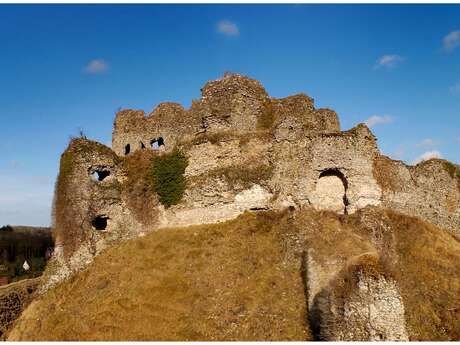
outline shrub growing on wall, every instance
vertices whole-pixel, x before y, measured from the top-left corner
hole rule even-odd
[[[188,163],[186,157],[177,147],[172,153],[159,156],[154,158],[152,168],[153,186],[159,197],[161,203],[166,207],[179,203],[186,188],[186,182],[184,174]]]

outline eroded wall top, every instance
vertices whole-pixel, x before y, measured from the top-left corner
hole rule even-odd
[[[233,132],[242,134],[258,131],[272,131],[277,139],[296,139],[309,132],[333,132],[341,130],[336,112],[328,109],[315,109],[313,99],[304,94],[300,94],[280,99],[271,98],[261,84],[256,80],[237,74],[229,74],[217,80],[207,82],[201,90],[201,99],[193,101],[190,109],[184,109],[180,104],[172,103],[162,103],[146,116],[142,110],[122,110],[117,113],[114,123],[112,145],[115,152],[119,155],[127,155],[139,149],[157,148],[162,145],[167,150],[181,141],[192,138],[201,133],[215,134],[226,132]]]

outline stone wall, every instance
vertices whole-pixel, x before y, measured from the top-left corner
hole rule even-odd
[[[378,156],[374,164],[374,173],[383,190],[382,201],[384,206],[412,216],[416,216],[451,231],[456,234],[460,234],[460,167],[442,159],[433,159],[422,162],[414,166],[408,166],[400,161],[395,161],[383,156]]]
[[[262,85],[256,80],[236,74],[231,74],[214,81],[207,82],[201,90],[201,98],[192,102],[191,108],[186,110],[178,103],[162,103],[146,116],[142,110],[122,110],[117,113],[114,123],[112,142],[113,149],[120,157],[140,149],[150,149],[152,141],[161,137],[164,141],[166,150],[170,149],[180,140],[192,139],[201,133],[215,134],[225,132],[230,132],[242,134],[262,130],[272,130],[278,139],[297,139],[307,132],[334,132],[340,130],[337,114],[333,111],[328,109],[314,109],[313,99],[303,94],[293,96],[281,99],[270,98]],[[127,145],[129,145],[129,153],[126,152]]]
[[[22,312],[28,305],[32,301],[33,297],[41,278],[35,278],[33,279],[27,279],[16,282],[0,287],[0,336],[4,339],[6,333],[10,328],[14,321],[19,317]]]
[[[143,111],[124,110],[117,113],[114,124],[112,149],[83,138],[73,140],[62,156],[55,200],[54,230],[56,242],[55,267],[60,267],[53,279],[58,281],[84,266],[105,247],[118,240],[137,236],[160,227],[182,226],[223,221],[233,218],[244,212],[291,207],[310,207],[350,214],[369,205],[380,205],[422,218],[454,232],[460,228],[459,168],[443,160],[432,160],[411,167],[381,156],[374,135],[363,123],[347,131],[341,131],[337,113],[328,109],[315,109],[313,99],[304,94],[278,99],[270,98],[259,82],[241,75],[228,75],[203,86],[201,99],[192,102],[191,108],[187,110],[175,103],[162,103],[147,117]],[[176,147],[180,148],[189,160],[185,173],[187,187],[180,203],[168,208],[162,206],[155,195],[147,202],[142,193],[129,193],[129,180],[136,179],[137,170],[148,169],[129,162],[136,154],[161,155]],[[152,149],[151,142],[161,138],[163,144]],[[129,143],[129,153],[124,152]]]
[[[253,131],[257,128],[258,120],[267,115],[270,111],[270,98],[260,82],[237,74],[231,74],[214,81],[207,82],[201,90],[202,117],[203,125],[207,132],[237,131],[241,133]]]
[[[373,160],[379,154],[374,137],[366,126],[358,125],[357,127],[345,132],[311,134],[295,142],[284,140],[273,145],[272,159],[275,172],[272,185],[279,193],[280,198],[293,200],[294,204],[303,205],[310,205],[319,209],[330,209],[329,205],[325,204],[317,183],[323,175],[330,175],[338,177],[343,181],[345,192],[343,207],[343,212],[352,213],[368,205],[379,205],[381,197],[381,190],[373,176]]]
[[[122,192],[122,186],[127,177],[124,169],[123,162],[111,149],[101,144],[81,138],[71,140],[68,148],[61,157],[60,166],[60,171],[56,185],[53,218],[53,235],[55,242],[55,250],[46,273],[47,277],[45,284],[51,285],[70,275],[73,271],[81,269],[91,262],[92,258],[108,246],[121,239],[135,237],[140,235],[147,230],[138,222],[127,204],[126,198]]]
[[[180,104],[174,103],[160,103],[147,117],[142,110],[122,110],[117,113],[114,123],[112,141],[112,147],[116,154],[120,156],[125,156],[138,150],[145,149],[152,149],[153,143],[161,138],[164,144],[158,149],[170,150],[174,147],[179,139],[193,138],[196,134],[200,132],[201,125],[200,120],[197,115],[197,106],[192,106],[191,110],[185,110]]]
[[[331,253],[330,258],[326,261],[315,261],[311,248],[306,258],[306,273],[308,306],[311,325],[317,339],[329,341],[389,341],[408,340],[404,310],[404,304],[396,282],[380,264],[378,254],[374,252],[364,253],[347,259]]]
[[[306,133],[336,132],[340,132],[340,126],[337,114],[333,111],[328,109],[315,109],[313,103],[313,99],[304,94],[300,94],[280,99],[273,99],[271,107],[273,113],[274,127],[274,135],[277,141],[283,140],[294,141],[304,137]]]

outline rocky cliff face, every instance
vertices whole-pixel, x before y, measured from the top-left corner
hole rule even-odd
[[[344,267],[342,270],[332,275],[330,270],[324,271],[324,267],[319,268],[310,258],[310,271],[319,271],[323,274],[329,275],[328,285],[320,291],[311,290],[310,303],[310,313],[319,338],[328,341],[382,341],[409,340],[406,326],[404,304],[397,283],[378,262],[378,257],[376,253],[368,254],[364,253],[357,257],[349,258],[345,266],[336,265],[335,268]],[[315,278],[311,272],[309,276],[311,282]]]

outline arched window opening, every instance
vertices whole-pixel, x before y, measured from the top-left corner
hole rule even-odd
[[[130,144],[127,144],[125,147],[125,155],[128,155],[130,152]]]
[[[164,143],[164,139],[161,137],[157,138],[159,139],[152,139],[150,142],[151,148],[154,150],[158,150],[160,147],[165,145]]]
[[[91,173],[91,177],[96,181],[102,181],[111,174],[109,170],[93,170]]]
[[[105,215],[97,215],[92,221],[92,225],[95,230],[102,231],[106,230],[106,229],[108,225],[109,217]]]
[[[321,172],[320,176],[319,174],[319,178],[321,178],[327,176],[335,176],[339,178],[342,182],[346,191],[348,188],[348,181],[340,170],[336,168],[330,168],[332,169],[327,169]]]

